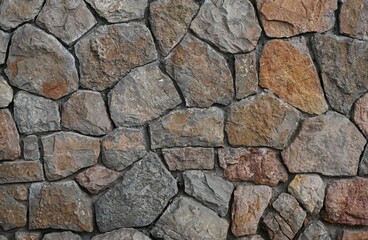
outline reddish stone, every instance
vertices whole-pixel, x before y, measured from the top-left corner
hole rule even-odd
[[[342,235],[341,240],[364,240],[368,239],[368,231],[350,230],[344,230]]]
[[[9,110],[5,109],[1,109],[0,112],[0,160],[12,160],[16,159],[20,157],[21,151],[19,143],[19,134],[16,127],[15,123]]]

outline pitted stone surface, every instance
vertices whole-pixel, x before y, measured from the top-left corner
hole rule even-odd
[[[236,98],[241,99],[253,94],[257,93],[258,89],[258,75],[256,67],[256,52],[254,51],[247,54],[243,54],[235,55],[235,71],[236,79],[235,77],[236,93]]]
[[[82,238],[81,237],[77,235],[72,232],[68,231],[69,232],[52,233],[45,234],[42,239],[43,240],[82,240]]]
[[[150,238],[145,235],[137,230],[130,228],[125,228],[121,229],[98,235],[97,235],[90,240],[118,240],[116,239],[123,240],[150,240]]]
[[[5,63],[7,50],[8,48],[9,43],[11,38],[11,34],[0,30],[0,65]]]
[[[20,161],[4,162],[0,162],[0,184],[13,183],[28,182],[43,181],[44,179],[43,167],[40,161],[30,161],[18,160]]]
[[[340,15],[340,32],[348,35],[352,37],[364,40],[368,40],[368,0],[343,0],[342,3]]]
[[[19,141],[19,134],[12,116],[9,110],[7,109],[0,109],[0,160],[13,160],[19,158],[21,154],[21,151]]]

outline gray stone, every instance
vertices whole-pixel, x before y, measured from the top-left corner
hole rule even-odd
[[[9,110],[7,109],[0,109],[0,160],[14,160],[20,157],[21,153],[21,151],[19,143],[19,134],[12,116]]]
[[[91,240],[118,240],[116,239],[123,240],[150,240],[150,238],[145,235],[137,230],[130,228],[124,228],[122,229],[121,229],[109,232],[104,234],[100,234],[93,237]]]
[[[8,240],[8,238],[2,235],[0,235],[0,240]]]
[[[8,46],[11,38],[11,34],[0,30],[0,65],[5,63],[7,50],[8,50]]]
[[[73,233],[69,231],[68,232],[64,232],[50,233],[44,235],[42,239],[43,240],[82,240],[82,238],[80,236]]]
[[[233,53],[244,52],[253,50],[256,46],[262,30],[259,25],[255,11],[255,10],[251,2],[247,0],[206,0],[202,6],[198,14],[191,25],[191,29],[202,38],[211,42],[223,51]]]
[[[133,70],[118,83],[110,92],[108,96],[109,100],[109,106],[111,117],[115,124],[119,126],[135,126],[142,125],[162,115],[181,103],[180,97],[171,79],[162,73],[156,62]]]
[[[265,240],[259,235],[252,235],[250,236],[242,237],[237,240]]]
[[[42,236],[42,233],[40,232],[35,232],[21,231],[17,231],[15,234],[15,239],[18,240],[41,240]]]
[[[359,167],[359,174],[360,176],[364,176],[368,175],[368,147],[365,147],[365,149],[362,155]]]
[[[331,238],[328,233],[323,223],[319,221],[315,222],[313,222],[306,227],[300,235],[298,239],[299,240],[316,240],[314,239],[321,240],[331,240]]]
[[[95,203],[96,219],[97,224],[100,231],[104,232],[123,227],[141,227],[149,225],[159,216],[170,200],[178,192],[176,181],[171,175],[161,162],[158,156],[154,153],[149,153],[141,160],[135,163],[132,168],[125,173],[122,181],[118,183],[101,196]]]
[[[23,149],[24,159],[27,160],[39,160],[40,158],[40,154],[38,141],[38,137],[34,135],[31,135],[24,138],[23,139]]]
[[[0,163],[0,184],[12,183],[29,182],[42,181],[44,180],[43,167],[40,161],[30,161],[18,160],[20,161],[4,162]]]
[[[258,89],[258,75],[256,67],[256,52],[254,51],[247,54],[235,55],[235,74],[236,98],[241,99],[253,94],[257,93]]]
[[[352,116],[353,120],[366,137],[368,136],[368,94],[365,94],[357,100],[354,105],[353,112]]]
[[[348,35],[352,37],[364,40],[368,40],[368,0],[343,0],[339,16],[340,18],[340,32]]]
[[[0,108],[4,108],[6,107],[12,102],[13,98],[13,91],[11,87],[8,84],[3,77],[0,76]]]

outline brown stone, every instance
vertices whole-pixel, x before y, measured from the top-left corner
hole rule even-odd
[[[364,94],[359,100],[357,100],[354,106],[353,117],[354,122],[358,125],[359,129],[362,131],[365,136],[368,136],[368,94]]]
[[[256,53],[254,50],[253,52],[246,54],[235,55],[235,72],[236,80],[235,78],[236,92],[236,98],[241,99],[253,94],[257,93],[258,89],[258,75],[256,67]]]
[[[19,158],[21,154],[21,151],[19,143],[19,134],[12,116],[9,110],[7,109],[0,109],[0,160],[13,160]]]
[[[345,229],[343,232],[341,239],[342,240],[363,240],[368,239],[368,231],[361,230],[363,231],[355,230],[349,230]]]
[[[343,0],[340,13],[340,32],[348,35],[352,37],[364,40],[368,40],[368,0]]]
[[[15,240],[41,240],[42,236],[42,233],[40,232],[31,232],[21,231],[17,231],[15,234]]]
[[[43,167],[40,161],[28,161],[20,160],[18,161],[6,162],[0,163],[0,184],[9,183],[29,182],[40,181],[44,181]]]

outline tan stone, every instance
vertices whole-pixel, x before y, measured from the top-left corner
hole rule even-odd
[[[346,230],[348,229],[344,230],[342,235],[341,240],[364,240],[368,239],[368,231],[361,230],[363,231],[355,230]]]
[[[21,161],[6,162],[0,163],[0,184],[9,183],[29,182],[40,181],[44,180],[43,167],[40,161],[29,161],[19,160]]]
[[[0,112],[0,160],[13,160],[19,157],[20,157],[21,152],[19,142],[19,134],[12,116],[9,110],[7,109],[1,109]]]
[[[257,93],[258,89],[258,75],[256,67],[256,53],[254,50],[253,52],[246,54],[235,55],[235,72],[236,80],[235,78],[236,92],[236,98],[241,99],[253,94]]]
[[[343,0],[342,3],[340,15],[340,32],[348,35],[352,37],[364,40],[368,40],[368,0]]]
[[[35,232],[21,231],[17,231],[15,234],[15,239],[18,240],[41,240],[42,236],[42,233],[40,232]]]
[[[368,94],[365,94],[359,99],[355,102],[353,114],[353,119],[365,136],[368,136]]]

